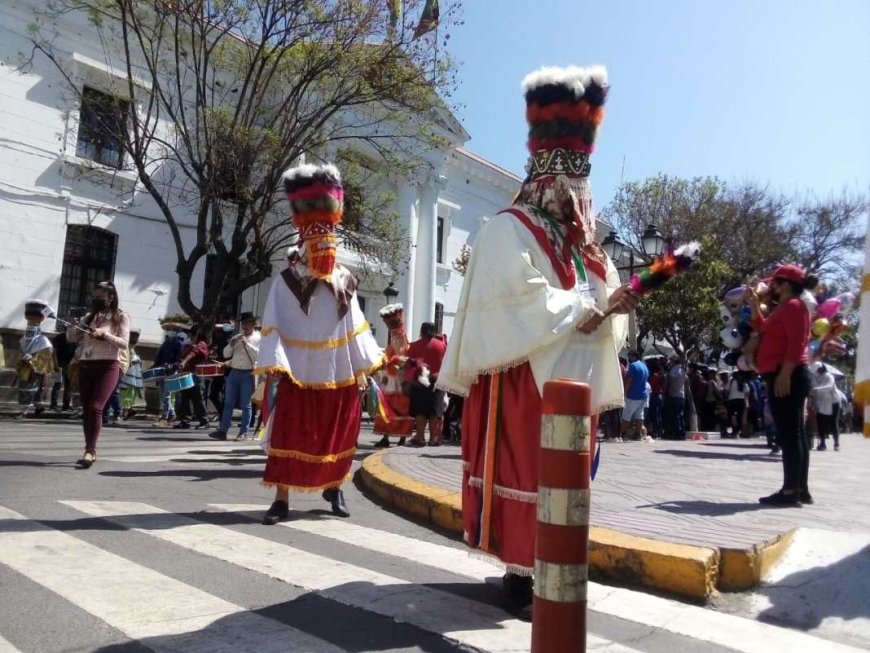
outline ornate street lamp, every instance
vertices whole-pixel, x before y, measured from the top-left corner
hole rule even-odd
[[[648,256],[657,257],[661,255],[664,249],[665,239],[658,230],[655,224],[649,223],[641,238],[641,242],[644,253]]]
[[[388,285],[383,291],[383,295],[384,295],[388,304],[392,303],[399,294],[399,291],[394,287],[394,283],[391,281]]]
[[[604,238],[601,244],[603,248],[608,255],[614,262],[620,260],[627,246],[619,240],[616,231],[611,230],[606,238]]]

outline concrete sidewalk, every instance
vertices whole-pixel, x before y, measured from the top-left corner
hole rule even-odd
[[[857,434],[842,435],[842,451],[812,452],[810,485],[816,504],[799,508],[763,508],[756,499],[781,487],[781,457],[770,455],[762,439],[689,442],[661,441],[650,443],[603,443],[600,472],[593,484],[592,527],[590,534],[590,565],[597,576],[634,586],[646,587],[707,601],[716,590],[733,591],[755,588],[786,550],[798,526],[833,531],[870,533],[870,501],[866,496],[865,472],[870,466],[870,444]],[[362,483],[389,504],[445,528],[461,533],[461,460],[458,446],[434,448],[391,448],[368,457],[363,464]]]

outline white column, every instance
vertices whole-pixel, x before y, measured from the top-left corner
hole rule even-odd
[[[407,181],[399,183],[398,200],[398,209],[402,224],[406,226],[410,243],[407,269],[400,275],[395,284],[400,293],[396,301],[403,302],[409,336],[416,332],[410,330],[413,325],[414,297],[415,292],[414,281],[416,271],[417,251],[416,245],[418,229],[417,205],[418,199],[417,189]]]
[[[436,269],[437,201],[437,189],[432,185],[428,184],[421,189],[419,207],[419,222],[416,241],[417,245],[417,254],[415,276],[415,292],[413,326],[413,334],[417,336],[421,323],[434,320]]]

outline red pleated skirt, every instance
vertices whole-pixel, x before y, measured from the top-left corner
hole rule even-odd
[[[463,518],[466,541],[471,548],[495,556],[510,572],[531,575],[534,566],[537,492],[542,402],[529,365],[525,363],[502,373],[491,375],[480,375],[464,405],[462,430],[463,478]]]
[[[305,389],[283,378],[279,381],[271,422],[271,437],[263,484],[298,491],[309,492],[339,487],[349,476],[360,428],[361,416],[360,394],[356,385],[335,389]]]
[[[410,435],[413,431],[415,423],[415,419],[410,415],[410,398],[403,393],[384,393],[383,397],[394,415],[388,422],[379,415],[375,417],[374,425],[373,429],[375,433],[384,435],[402,437]]]

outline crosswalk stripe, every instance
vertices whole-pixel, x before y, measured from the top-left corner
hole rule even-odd
[[[403,559],[419,564],[449,571],[456,574],[480,580],[493,575],[501,576],[503,571],[494,564],[468,555],[466,550],[428,542],[394,533],[362,526],[345,521],[331,520],[306,521],[305,520],[283,522],[279,525],[298,531],[352,544],[357,547]],[[252,504],[209,504],[209,506],[224,512],[263,512],[263,506]]]
[[[0,635],[0,653],[21,653],[18,649],[14,647],[11,643]]]
[[[342,649],[274,620],[262,616],[59,531],[28,520],[21,515],[0,505],[0,519],[17,521],[22,527],[0,533],[0,562],[45,587],[133,639],[148,640],[147,646],[158,651],[191,651],[236,653],[253,632],[257,634],[258,649],[283,653],[289,650],[316,653],[341,653]]]
[[[226,528],[196,521],[143,503],[94,501],[61,501],[65,505],[93,517],[100,517],[183,547],[321,594],[338,602],[387,616],[460,643],[495,653],[526,653],[530,639],[530,625],[513,618],[498,608],[326,557]],[[155,527],[154,515],[166,517]]]
[[[745,653],[767,653],[789,646],[797,650],[828,651],[840,653],[853,653],[859,649],[830,642],[802,633],[630,590],[589,583],[588,608],[597,612],[667,630],[673,633],[717,644]],[[456,574],[482,580],[491,575],[497,568],[458,549],[337,520],[291,521],[280,524],[287,528],[353,544],[358,547],[450,571]],[[224,512],[263,512],[263,506],[251,504],[208,504]]]

